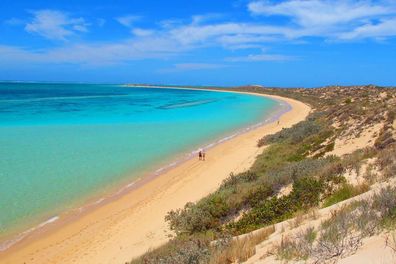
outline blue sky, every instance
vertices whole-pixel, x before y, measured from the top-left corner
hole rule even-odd
[[[260,84],[270,86],[319,86],[331,84],[361,84],[396,85],[396,0],[358,0],[290,0],[282,1],[260,0],[224,0],[130,1],[34,0],[1,0],[0,5],[0,80],[61,81],[123,83],[158,83],[204,85],[227,85]]]

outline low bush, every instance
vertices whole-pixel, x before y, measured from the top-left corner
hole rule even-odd
[[[275,252],[277,259],[290,261],[291,260],[307,260],[312,253],[313,249],[313,244],[317,236],[317,233],[313,227],[310,227],[305,230],[301,232],[294,238],[282,238],[281,243],[276,247]]]
[[[258,179],[258,175],[250,170],[247,171],[236,175],[232,173],[231,173],[229,177],[223,181],[220,187],[220,189],[223,189],[238,185],[238,184],[246,182],[252,182]]]
[[[312,176],[319,174],[324,168],[336,160],[332,157],[326,157],[328,158],[312,159],[308,158],[300,161],[287,164],[279,169],[270,171],[266,174],[265,181],[267,181],[269,185],[274,186],[275,189],[279,189],[281,187],[291,183],[295,180],[303,177]]]
[[[293,184],[293,190],[289,195],[278,198],[277,197],[273,197],[264,201],[247,213],[243,215],[239,221],[227,225],[227,229],[231,231],[232,234],[241,234],[258,228],[267,225],[284,220],[291,217],[296,212],[299,210],[304,210],[313,206],[317,206],[319,202],[319,199],[324,187],[321,181],[319,181],[313,178],[305,177],[296,180]]]
[[[322,223],[314,235],[310,235],[311,241],[300,234],[294,237],[285,239],[275,248],[277,257],[284,260],[291,260],[312,259],[312,263],[334,263],[338,259],[353,254],[362,244],[362,239],[368,236],[372,236],[385,228],[393,230],[396,228],[396,188],[387,187],[382,189],[369,200],[357,201],[343,207],[339,210],[333,212],[331,217]],[[395,237],[387,238],[387,246],[394,247]],[[311,230],[310,233],[315,232]]]
[[[296,144],[302,141],[306,138],[310,136],[318,133],[324,127],[317,121],[317,117],[309,116],[306,121],[299,122],[299,123],[294,125],[290,128],[285,128],[278,132],[272,135],[268,135],[259,140],[258,145],[259,147],[264,145],[278,143],[282,143],[287,141],[289,143]]]
[[[299,161],[304,159],[304,156],[296,154],[297,146],[281,143],[278,144],[274,144],[269,146],[263,153],[259,155],[254,163],[251,168],[251,170],[259,175],[259,177],[265,176],[267,172],[272,171],[279,169],[283,166],[291,162]]]
[[[134,260],[128,264],[169,264],[180,263],[195,264],[208,263],[210,256],[210,241],[208,237],[200,236],[202,237],[179,237],[169,241],[167,244],[153,251],[148,252],[141,257]]]
[[[340,188],[331,195],[324,200],[322,207],[327,207],[345,200],[365,192],[369,190],[369,186],[365,184],[357,185],[359,186],[354,186],[350,184],[344,183]]]
[[[217,192],[196,203],[187,203],[183,209],[172,210],[166,215],[165,220],[169,223],[170,229],[176,232],[176,234],[190,234],[202,232],[211,229],[215,229],[221,225],[221,218],[227,215],[230,210],[230,208],[226,200],[227,195],[221,192]]]
[[[396,145],[393,145],[379,152],[378,157],[376,163],[382,171],[385,178],[395,177],[396,175]]]
[[[262,184],[257,187],[251,189],[247,199],[249,203],[250,207],[255,207],[262,203],[266,200],[272,195],[274,194],[273,188],[271,186],[263,184]]]
[[[288,260],[307,260],[309,257],[313,263],[335,263],[335,260],[352,254],[361,246],[363,237],[374,235],[378,227],[379,217],[368,202],[356,202],[339,210],[334,212],[331,218],[323,222],[317,231],[313,228],[309,228],[303,232],[294,237],[281,242],[276,248],[276,254],[279,259]]]
[[[396,226],[396,188],[387,187],[387,188],[382,189],[378,194],[374,195],[373,200],[372,207],[377,211],[378,211],[382,218],[382,225],[387,228],[394,229]]]

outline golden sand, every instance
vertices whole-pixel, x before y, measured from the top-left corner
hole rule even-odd
[[[276,122],[264,125],[240,135],[216,146],[207,151],[205,163],[193,158],[149,181],[140,187],[104,205],[94,209],[78,218],[39,235],[28,238],[0,255],[0,263],[35,263],[39,264],[54,263],[82,263],[86,264],[117,263],[124,263],[152,248],[159,246],[168,240],[170,232],[164,218],[167,212],[174,209],[183,207],[187,202],[194,202],[216,190],[224,179],[228,177],[231,172],[237,173],[248,169],[262,150],[256,146],[258,140],[265,135],[274,133],[285,127],[289,127],[305,119],[310,111],[310,107],[296,100],[274,96],[267,96],[286,102],[291,106],[291,110],[280,117],[280,125]]]

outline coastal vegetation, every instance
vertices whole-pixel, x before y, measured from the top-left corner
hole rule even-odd
[[[314,263],[334,263],[334,259],[338,259],[355,253],[362,244],[363,239],[379,233],[384,230],[394,230],[396,222],[396,187],[389,187],[382,189],[369,200],[364,200],[358,201],[343,207],[337,211],[335,211],[329,219],[321,223],[317,228],[313,227],[309,227],[292,238],[286,237],[281,242],[276,248],[276,255],[278,259],[287,261],[294,260],[303,260],[312,259]]]
[[[342,87],[336,86],[313,89],[281,89],[250,86],[234,88],[234,90],[269,94],[293,98],[311,105],[313,110],[306,120],[260,139],[257,145],[264,149],[248,171],[236,175],[232,173],[216,191],[195,203],[188,203],[184,207],[169,212],[166,219],[175,235],[168,243],[159,248],[145,254],[130,263],[241,263],[256,253],[255,246],[268,239],[275,231],[275,224],[294,218],[296,228],[304,217],[314,210],[325,208],[354,197],[372,192],[372,185],[391,180],[396,176],[396,129],[395,125],[396,89],[367,86]],[[396,199],[394,187],[388,187],[372,194],[373,200],[362,199],[349,204],[334,212],[318,226],[310,226],[294,235],[285,237],[267,253],[281,260],[309,260],[313,263],[332,261],[355,253],[362,244],[363,238],[388,230],[393,230],[396,226]]]

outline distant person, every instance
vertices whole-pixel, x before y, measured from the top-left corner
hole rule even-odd
[[[278,126],[280,124],[280,120],[278,120],[277,123]]]
[[[199,155],[198,153],[199,159],[200,160],[202,160],[203,156],[202,150],[199,150]]]
[[[205,151],[202,151],[202,160],[205,161],[206,154]]]

